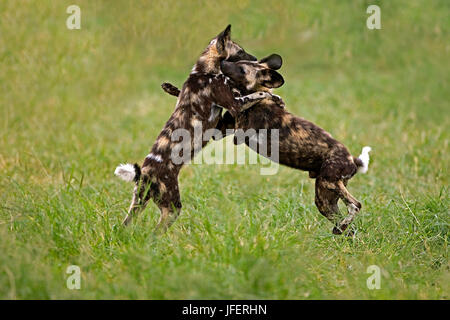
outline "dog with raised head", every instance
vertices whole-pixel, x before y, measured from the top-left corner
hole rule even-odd
[[[263,99],[255,104],[250,108],[236,115],[226,112],[218,123],[217,128],[225,135],[229,134],[230,129],[234,129],[236,144],[245,143],[255,151],[266,157],[287,166],[309,172],[309,176],[316,179],[315,186],[315,203],[319,211],[334,224],[333,234],[342,234],[348,227],[362,207],[360,202],[350,194],[346,187],[349,180],[358,172],[366,173],[368,169],[370,147],[364,147],[359,157],[354,157],[344,145],[332,137],[332,135],[308,120],[296,116],[285,110],[283,100]],[[282,60],[280,56],[274,54],[260,61],[239,61],[235,62],[221,61],[221,68],[224,75],[230,78],[234,86],[244,95],[259,91],[269,92],[274,88],[281,86],[284,82],[283,77],[276,70],[282,66]],[[236,134],[238,130],[247,131],[251,129],[255,132],[261,132],[261,129],[278,130],[279,137],[278,154],[274,155],[268,146],[272,146],[269,135],[261,137],[256,134],[252,137],[246,136],[242,139]],[[347,207],[348,215],[340,221],[338,202],[339,198],[343,200]],[[172,88],[167,92],[171,94],[176,93],[176,87],[166,83],[166,88]],[[260,144],[265,144],[265,148],[260,148]],[[257,143],[250,143],[253,138]]]
[[[131,204],[123,224],[127,225],[138,213],[144,209],[150,199],[154,201],[160,209],[161,213],[156,229],[164,231],[176,220],[182,207],[178,183],[178,177],[181,167],[198,153],[209,141],[201,138],[206,130],[216,127],[221,115],[222,107],[227,109],[233,116],[237,116],[241,110],[270,95],[264,92],[249,95],[245,97],[235,97],[227,78],[221,73],[220,64],[223,60],[234,61],[243,60],[257,60],[253,56],[247,53],[236,43],[230,39],[230,24],[226,29],[213,39],[198,59],[182,88],[178,93],[178,99],[174,111],[157,138],[150,152],[146,157],[141,167],[137,164],[127,164],[118,166],[114,173],[125,181],[135,181],[135,187]],[[190,139],[185,140],[182,133],[187,133]],[[196,141],[197,134],[200,136],[200,142]]]

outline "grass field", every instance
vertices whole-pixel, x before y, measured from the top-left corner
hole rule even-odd
[[[450,299],[449,230],[449,190],[450,12],[450,1],[152,1],[67,1],[0,1],[0,299],[122,298],[136,299]],[[151,234],[160,212],[153,203],[127,230],[119,227],[131,199],[132,186],[117,179],[113,174],[116,164],[143,160],[174,107],[175,99],[162,92],[159,85],[166,80],[181,86],[202,49],[230,22],[233,36],[247,51],[259,57],[275,52],[285,58],[282,73],[286,82],[276,93],[283,97],[289,110],[322,126],[357,155],[365,144],[373,147],[372,160],[368,174],[354,176],[348,188],[364,205],[354,224],[355,238],[332,236],[330,223],[320,215],[314,204],[314,182],[305,173],[282,167],[276,175],[262,177],[259,165],[188,165],[182,170],[180,181],[183,210],[175,225],[162,237]],[[66,7],[75,3],[81,7],[81,30],[66,29]],[[367,5],[380,5],[382,30],[366,29]],[[73,264],[81,268],[81,290],[68,290],[66,268]],[[369,290],[366,284],[370,264],[381,268],[381,290]]]

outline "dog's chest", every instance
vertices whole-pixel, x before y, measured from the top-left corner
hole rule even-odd
[[[215,102],[205,101],[203,104],[197,105],[192,106],[192,112],[191,114],[193,119],[197,122],[201,122],[204,128],[204,129],[208,129],[212,127],[215,127],[222,113],[222,107],[214,103]]]
[[[223,107],[215,103],[214,98],[214,94],[217,89],[217,83],[224,80],[222,75],[205,75],[195,74],[190,76],[186,84],[184,92],[183,102],[190,104],[191,111],[194,118],[204,123],[207,127],[214,126],[220,118]]]
[[[272,108],[267,106],[263,103],[257,103],[257,104],[239,114],[235,120],[235,125],[237,129],[239,128],[244,130],[251,129],[273,129],[279,127],[279,121],[280,117],[278,108]]]

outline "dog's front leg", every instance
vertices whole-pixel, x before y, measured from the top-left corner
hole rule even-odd
[[[272,95],[268,92],[264,92],[260,91],[262,92],[257,92],[244,96],[235,98],[241,105],[241,112],[246,110],[254,105],[260,101],[267,98],[272,98]]]

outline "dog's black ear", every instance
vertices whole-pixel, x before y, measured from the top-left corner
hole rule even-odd
[[[280,55],[276,54],[272,54],[260,60],[259,63],[262,64],[271,69],[276,70],[280,69],[282,65],[282,59]]]
[[[257,78],[262,79],[261,84],[263,86],[269,88],[277,88],[283,85],[284,83],[284,78],[277,71],[270,69],[265,69],[258,71],[258,72],[256,76]]]
[[[229,24],[221,34],[224,37],[228,40],[230,40],[231,30],[231,24]]]
[[[231,27],[230,23],[225,29],[225,30],[220,33],[217,37],[217,39],[216,46],[219,53],[220,54],[224,52],[225,51],[225,47],[227,42],[230,41]]]

